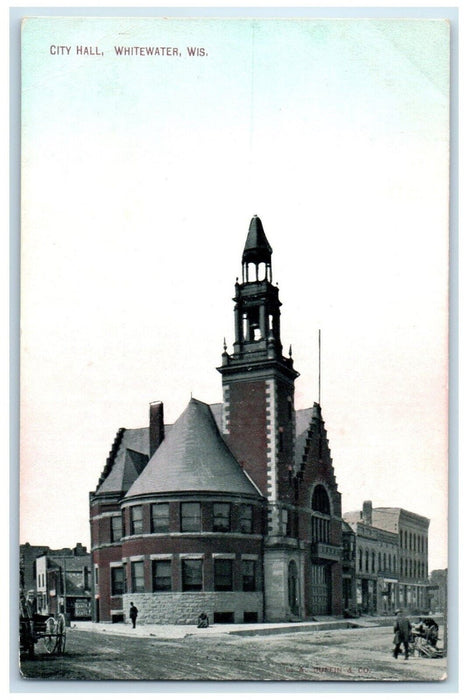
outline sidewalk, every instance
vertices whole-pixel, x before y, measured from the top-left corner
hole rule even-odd
[[[356,619],[348,619],[325,617],[313,622],[262,623],[214,624],[204,629],[198,629],[196,625],[178,625],[138,624],[134,630],[130,623],[96,623],[88,621],[73,621],[69,629],[72,634],[74,629],[100,633],[140,637],[154,637],[164,639],[180,639],[189,636],[199,635],[203,636],[212,635],[240,635],[245,636],[266,635],[296,632],[322,631],[326,630],[376,627],[393,625],[394,618],[390,616],[382,618],[370,617],[363,617]]]

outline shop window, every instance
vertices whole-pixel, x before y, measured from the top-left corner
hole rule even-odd
[[[239,511],[239,521],[240,531],[247,534],[253,532],[253,508],[251,505],[241,504]]]
[[[256,591],[256,562],[252,560],[242,560],[242,591]]]
[[[111,595],[113,596],[122,595],[124,592],[124,572],[123,567],[111,567]]]
[[[213,531],[218,532],[229,532],[231,529],[231,507],[229,503],[213,503]]]
[[[121,540],[123,534],[122,521],[122,516],[111,516],[111,542],[117,542]]]
[[[145,591],[144,578],[144,561],[139,561],[137,562],[131,562],[131,574],[132,588],[132,592],[136,593]]]
[[[214,591],[233,591],[232,559],[226,559],[214,558]]]
[[[156,504],[151,504],[151,533],[162,533],[169,532],[169,503],[160,503]]]
[[[182,559],[182,591],[198,591],[202,590],[202,559]]]
[[[200,503],[194,503],[190,502],[181,504],[181,532],[199,532],[201,529],[201,508]]]
[[[143,523],[142,506],[134,506],[130,508],[131,520],[131,534],[141,534],[143,531]]]
[[[172,564],[170,560],[154,560],[152,564],[152,569],[153,591],[172,591],[172,579],[171,574]]]

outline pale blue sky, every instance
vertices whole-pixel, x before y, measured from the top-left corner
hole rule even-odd
[[[449,25],[441,20],[184,21],[50,18],[30,21],[23,30],[22,273],[23,366],[22,451],[24,508],[21,541],[60,547],[88,540],[87,493],[94,488],[118,428],[146,425],[149,401],[164,400],[167,421],[174,422],[192,395],[207,402],[221,402],[221,381],[217,372],[224,335],[231,348],[233,337],[232,295],[250,218],[258,213],[274,251],[273,273],[280,286],[284,350],[291,344],[300,377],[296,385],[296,408],[307,407],[317,398],[317,330],[321,327],[323,346],[322,404],[344,510],[357,510],[365,497],[376,505],[401,506],[431,518],[430,568],[445,566],[448,177],[448,99]],[[181,57],[116,57],[112,47],[123,44],[179,47]],[[36,517],[56,484],[62,526]],[[104,56],[75,56],[75,45],[99,46]],[[188,58],[185,46],[205,47],[208,57]],[[70,56],[50,55],[51,44],[72,46]]]

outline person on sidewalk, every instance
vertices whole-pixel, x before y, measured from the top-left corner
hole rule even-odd
[[[405,660],[408,660],[409,648],[409,643],[411,635],[411,624],[408,618],[402,614],[402,610],[396,610],[395,614],[396,618],[394,626],[394,645],[393,655],[396,660],[401,650],[401,643],[404,646]]]
[[[131,602],[129,615],[132,622],[132,625],[134,629],[136,626],[136,621],[138,613],[138,609],[137,608],[134,604],[135,603]]]
[[[208,628],[209,626],[209,619],[206,613],[202,612],[199,616],[198,618],[198,622],[197,627],[200,628]]]

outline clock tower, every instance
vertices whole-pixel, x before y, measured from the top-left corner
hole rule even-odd
[[[242,257],[242,281],[236,280],[234,302],[234,341],[232,354],[228,354],[225,343],[221,366],[217,369],[222,374],[223,397],[223,435],[237,459],[268,501],[268,536],[275,538],[292,534],[295,519],[293,511],[294,495],[293,480],[295,432],[294,383],[299,374],[294,369],[291,351],[284,358],[280,332],[280,303],[278,287],[272,283],[272,251],[259,217],[254,216],[251,221]]]

